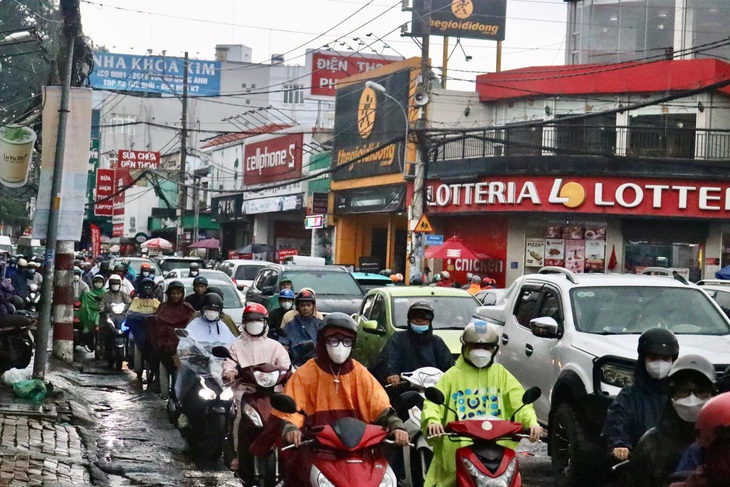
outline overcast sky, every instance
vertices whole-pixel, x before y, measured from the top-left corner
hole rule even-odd
[[[156,54],[166,51],[167,55],[180,56],[187,50],[191,58],[214,59],[215,44],[243,44],[253,48],[253,62],[268,62],[272,53],[284,53],[286,64],[304,64],[305,48],[319,48],[329,43],[339,51],[360,50],[364,52],[410,57],[420,55],[420,48],[408,37],[400,37],[400,25],[410,20],[410,12],[401,11],[401,0],[81,0],[83,30],[97,46],[105,46],[113,53],[145,54],[149,48]],[[567,9],[564,0],[507,0],[506,38],[503,48],[503,70],[529,66],[563,64],[566,14]],[[456,39],[450,39],[449,78],[454,78],[448,88],[473,90],[473,84],[458,79],[473,80],[476,74],[495,71],[496,42],[464,39],[461,47],[455,47]],[[441,37],[431,36],[431,57],[433,66],[442,66],[443,42]],[[470,62],[465,61],[467,55],[472,57]]]

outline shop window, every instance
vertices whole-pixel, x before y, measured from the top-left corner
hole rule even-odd
[[[641,274],[647,267],[660,267],[674,270],[687,279],[696,283],[701,277],[701,271],[699,259],[701,245],[689,243],[659,243],[627,241],[625,245],[625,272]]]
[[[611,155],[615,154],[616,146],[616,122],[615,115],[606,115],[584,119],[560,121],[560,118],[568,116],[565,115],[556,116],[557,142],[558,153],[561,153],[560,149],[569,154],[571,151],[597,153]]]
[[[545,266],[560,266],[577,273],[592,272],[604,272],[606,268],[606,223],[602,221],[572,220],[543,220],[529,223],[526,231],[525,260],[525,268],[539,268]]]
[[[542,127],[514,127],[505,129],[504,134],[505,155],[509,156],[522,155],[541,155],[542,151]]]
[[[664,114],[662,115],[648,115],[631,117],[627,152],[629,156],[672,158],[694,158],[695,150],[695,138],[696,118],[695,114]]]

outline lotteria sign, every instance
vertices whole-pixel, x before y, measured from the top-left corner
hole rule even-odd
[[[730,183],[710,181],[687,181],[677,180],[577,177],[500,177],[471,183],[449,184],[434,181],[427,183],[427,204],[431,213],[495,211],[586,213],[599,214],[670,216],[710,218],[730,218]]]

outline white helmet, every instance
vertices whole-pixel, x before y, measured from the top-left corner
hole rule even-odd
[[[447,280],[450,279],[450,273],[447,271],[442,271],[441,275],[443,279]]]

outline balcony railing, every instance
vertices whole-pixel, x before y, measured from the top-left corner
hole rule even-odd
[[[612,126],[582,126],[553,124],[537,127],[525,127],[493,130],[466,131],[435,136],[432,145],[436,160],[446,160],[523,155],[527,156],[576,155],[623,156],[671,159],[679,158],[690,159],[730,159],[730,130],[709,130],[689,128],[667,128]]]

